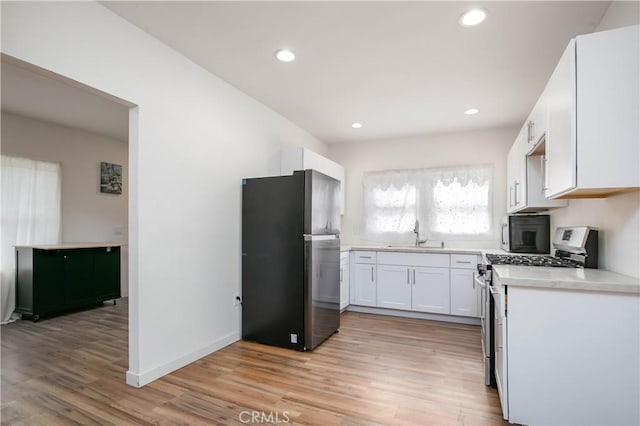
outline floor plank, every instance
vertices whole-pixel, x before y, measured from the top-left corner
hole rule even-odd
[[[233,344],[140,389],[125,385],[127,358],[127,299],[122,299],[116,306],[106,305],[95,309],[44,319],[37,323],[18,321],[1,328],[1,365],[0,418],[3,425],[131,424],[148,425],[182,425],[239,424],[273,422],[312,425],[504,425],[496,391],[484,386],[479,327],[348,312],[342,315],[340,331],[312,352],[299,352],[242,341]]]

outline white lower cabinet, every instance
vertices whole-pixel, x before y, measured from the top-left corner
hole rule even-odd
[[[449,314],[449,266],[450,258],[449,254],[388,252],[379,252],[377,256],[378,268],[378,285],[377,306],[379,307],[435,313]]]
[[[376,264],[354,264],[354,269],[353,273],[354,279],[352,286],[353,293],[351,297],[352,303],[364,306],[377,306],[376,271]]]
[[[479,317],[481,292],[475,281],[475,271],[480,259],[476,254],[402,252],[394,251],[353,251],[351,255],[350,305],[357,305],[427,313],[451,315],[473,318]]]
[[[476,317],[480,317],[481,295],[481,288],[476,284],[475,277],[477,266],[481,262],[481,258],[475,255],[457,254],[451,254],[450,299],[450,314],[459,316]]]
[[[393,265],[378,265],[377,286],[377,306],[387,308],[449,314],[449,270],[445,268],[417,267]]]
[[[505,420],[509,419],[509,405],[508,378],[507,345],[507,334],[505,294],[500,291],[494,293],[492,288],[492,296],[494,299],[495,312],[494,317],[494,342],[495,364],[495,376],[498,393],[503,413],[503,417]],[[500,287],[497,282],[495,288]]]
[[[450,313],[455,315],[475,317],[479,317],[479,299],[480,295],[479,288],[476,284],[475,279],[475,270],[469,269],[451,269],[450,284]]]
[[[449,268],[417,267],[413,268],[414,276],[414,280],[412,294],[412,309],[416,311],[446,314],[450,314],[450,291]]]
[[[370,306],[376,306],[377,302],[376,297],[377,292],[376,277],[376,271],[377,253],[374,251],[351,251],[349,254],[350,263],[349,270],[349,303],[353,305]]]
[[[411,282],[411,268],[406,266],[386,265],[378,265],[377,278],[377,306],[396,309],[411,309],[412,305]]]
[[[350,280],[349,271],[349,252],[341,252],[340,259],[340,311],[344,310],[349,304],[349,284]]]
[[[640,295],[636,293],[623,293],[572,289],[529,287],[509,284],[510,278],[501,279],[494,269],[494,288],[499,289],[495,307],[495,372],[504,417],[511,423],[533,425],[640,425]]]

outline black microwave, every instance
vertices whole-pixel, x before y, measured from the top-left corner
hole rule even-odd
[[[511,215],[504,217],[502,225],[502,234],[501,241],[503,250],[514,253],[550,254],[550,215]]]

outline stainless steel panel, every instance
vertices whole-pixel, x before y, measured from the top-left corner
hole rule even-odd
[[[553,241],[553,246],[555,248],[567,251],[571,253],[585,253],[585,245],[590,230],[598,230],[595,228],[583,226],[577,227],[558,227],[555,231]]]
[[[484,371],[485,385],[490,387],[491,383],[491,362],[490,358],[486,357],[484,359]]]
[[[307,215],[305,226],[305,233],[312,234],[340,234],[340,182],[337,180],[314,170],[305,170],[306,191],[311,193],[306,195],[306,210],[305,215]]]
[[[323,341],[337,331],[340,325],[340,239],[334,236],[334,238],[313,239],[305,242],[305,267],[306,275],[305,280],[307,284],[305,302],[305,349],[313,349]]]
[[[334,240],[339,238],[339,236],[337,235],[317,235],[305,234],[303,235],[304,241],[319,241]]]

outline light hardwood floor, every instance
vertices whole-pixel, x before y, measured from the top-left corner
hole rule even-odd
[[[238,424],[275,422],[323,425],[340,424],[369,425],[379,424],[434,425],[456,424],[475,425],[503,424],[497,393],[483,384],[479,327],[352,313],[342,314],[340,331],[313,351],[304,353],[240,341],[138,390],[124,384],[127,364],[127,303],[122,299],[119,304],[42,320],[38,323],[19,321],[2,327],[1,406],[2,424],[29,425],[86,424]]]

